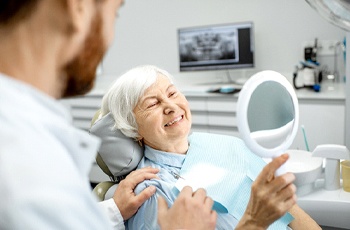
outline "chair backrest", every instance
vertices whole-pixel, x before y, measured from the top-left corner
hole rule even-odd
[[[143,156],[143,147],[139,146],[137,142],[131,138],[127,137],[119,130],[114,128],[114,119],[110,113],[102,117],[99,109],[94,116],[91,123],[90,133],[100,138],[101,140],[101,145],[96,157],[96,161],[102,171],[110,177],[112,181],[117,182],[123,178],[136,168],[138,164]]]

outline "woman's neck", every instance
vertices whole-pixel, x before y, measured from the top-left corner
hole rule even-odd
[[[186,139],[173,142],[163,143],[155,145],[157,144],[154,144],[145,142],[145,144],[156,150],[168,152],[182,154],[186,154],[188,150],[189,146],[189,141],[188,143],[187,137]]]

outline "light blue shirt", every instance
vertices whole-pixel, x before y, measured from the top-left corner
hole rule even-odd
[[[155,196],[154,195],[142,205],[136,214],[126,222],[126,229],[134,230],[137,229],[147,229],[151,230],[160,229],[157,223],[157,199],[160,195],[165,198],[169,206],[173,204],[177,196],[176,192],[174,192],[174,186],[177,180],[172,173],[179,174],[182,166],[187,155],[158,151],[153,149],[148,146],[145,146],[145,154],[137,168],[141,168],[149,166],[161,169],[157,176],[161,179],[145,181],[137,186],[135,190],[135,194],[139,194],[142,190],[151,185],[155,186],[157,188]],[[233,216],[227,213],[219,213],[217,221],[216,229],[234,229],[238,222]]]
[[[149,166],[160,169],[159,176],[160,180],[151,180],[145,181],[136,187],[135,192],[138,195],[142,190],[151,185],[157,188],[156,193],[140,207],[139,211],[130,219],[126,223],[126,229],[159,229],[157,222],[157,199],[160,195],[165,198],[169,206],[173,205],[178,193],[174,187],[177,180],[176,175],[183,175],[183,169],[190,169],[192,164],[196,168],[196,162],[202,163],[214,161],[213,165],[226,167],[227,169],[231,168],[232,173],[226,175],[230,178],[217,179],[218,187],[213,189],[208,188],[208,192],[214,191],[213,195],[222,196],[232,194],[227,206],[229,213],[218,212],[216,229],[234,229],[238,222],[247,205],[250,195],[251,178],[255,179],[265,164],[261,159],[247,149],[242,140],[234,137],[203,133],[193,133],[189,138],[190,146],[187,155],[166,152],[155,150],[148,146],[145,146],[145,154],[138,167],[141,168]],[[269,229],[290,229],[286,226],[293,218],[287,213],[286,216],[275,222]],[[219,188],[220,191],[215,192]],[[210,177],[210,172],[207,178]],[[246,179],[249,179],[247,183]]]
[[[109,219],[98,205],[97,200],[93,197],[88,176],[94,158],[99,145],[99,140],[86,132],[73,127],[71,116],[61,104],[54,99],[23,83],[0,74],[0,206],[0,229],[33,229],[37,230],[56,229],[101,229],[105,230],[112,229]],[[106,205],[116,213],[116,207],[112,202]]]

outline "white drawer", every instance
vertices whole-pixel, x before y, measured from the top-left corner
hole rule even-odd
[[[200,126],[192,125],[191,131],[194,132],[203,132],[208,133],[209,131],[209,130],[208,126]]]
[[[91,125],[91,120],[75,119],[73,121],[73,125],[78,128],[85,130],[89,130]]]
[[[81,118],[85,119],[92,120],[92,119],[95,114],[97,110],[98,109],[90,108],[73,108],[71,111],[71,113],[74,119],[77,119]]]
[[[219,114],[213,113],[215,114],[208,114],[208,125],[211,126],[216,126],[233,127],[237,127],[237,120],[235,114]]]
[[[190,99],[192,100],[188,100],[191,112],[192,111],[205,111],[206,109],[206,101],[202,100],[200,100]]]
[[[200,113],[196,114],[198,113],[192,113],[192,124],[207,125],[208,123],[208,116],[206,114]]]
[[[89,107],[100,108],[101,106],[102,98],[100,97],[78,97],[80,98],[73,99],[69,99],[69,103],[70,103],[72,107]]]
[[[223,100],[219,101],[213,100],[208,100],[207,104],[207,108],[209,112],[213,111],[222,112],[236,112],[237,102],[235,101],[229,101]]]

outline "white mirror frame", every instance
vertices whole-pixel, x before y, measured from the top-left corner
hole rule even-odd
[[[248,79],[246,83],[243,85],[242,89],[239,94],[237,105],[237,116],[238,128],[241,136],[244,141],[251,151],[260,156],[264,158],[274,158],[280,155],[286,151],[291,145],[295,137],[298,130],[299,118],[299,109],[297,97],[293,87],[290,83],[284,76],[277,72],[269,70],[265,70],[257,73]],[[286,88],[291,97],[294,108],[294,114],[295,116],[291,134],[282,144],[273,148],[266,148],[258,144],[257,141],[251,138],[251,134],[248,122],[248,108],[251,96],[257,87],[262,83],[267,81],[271,81],[276,82],[280,84]]]

